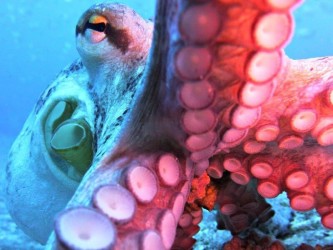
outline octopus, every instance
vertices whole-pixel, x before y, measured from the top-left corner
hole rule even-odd
[[[285,191],[291,208],[297,211],[316,210],[324,227],[333,230],[333,57],[291,60],[283,51],[293,32],[292,10],[299,4],[299,0],[158,0],[154,24],[144,19],[124,5],[106,3],[93,6],[82,15],[76,27],[76,44],[81,58],[62,71],[54,82],[43,93],[11,149],[6,171],[7,182],[6,195],[8,208],[16,223],[29,235],[51,249],[191,249],[196,241],[192,238],[200,229],[198,225],[202,218],[202,208],[217,211],[218,228],[231,231],[233,239],[225,244],[223,249],[285,249],[283,242],[264,236],[242,233],[260,224],[268,222],[274,213],[266,198],[273,198]],[[315,249],[304,244],[298,249]]]

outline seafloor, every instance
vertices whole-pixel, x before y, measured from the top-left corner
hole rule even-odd
[[[284,195],[279,195],[281,196],[271,201],[276,209],[276,214],[271,221],[260,229],[260,231],[276,236],[285,242],[287,249],[294,249],[303,242],[314,246],[318,244],[324,245],[329,244],[333,244],[333,230],[330,231],[323,228],[320,223],[320,218],[313,212],[301,213],[291,212],[288,201]],[[4,195],[5,187],[4,183],[5,173],[5,164],[9,148],[12,142],[10,138],[0,134],[0,140],[1,144],[0,153],[0,216],[0,250],[36,250],[43,249],[43,246],[35,242],[25,235],[15,224],[11,219],[6,209],[4,202]],[[197,242],[194,248],[196,250],[218,250],[222,249],[222,245],[231,237],[229,233],[225,231],[220,231],[216,230],[215,214],[204,211],[204,221],[200,225],[201,229],[200,233],[196,235]]]

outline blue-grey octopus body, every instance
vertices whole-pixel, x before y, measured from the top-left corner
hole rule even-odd
[[[80,19],[76,28],[77,47],[82,59],[63,71],[42,96],[12,148],[7,169],[7,202],[10,213],[27,234],[44,243],[52,230],[52,221],[56,213],[55,234],[51,236],[48,246],[61,249],[189,249],[195,243],[192,237],[199,229],[198,224],[202,218],[201,208],[218,208],[220,215],[219,226],[237,234],[257,224],[267,221],[272,215],[270,207],[262,197],[271,198],[286,190],[292,208],[302,211],[316,208],[327,228],[333,228],[333,170],[331,166],[333,111],[331,58],[294,61],[284,55],[283,48],[292,32],[291,9],[300,1],[296,0],[177,0],[161,1],[157,3],[154,34],[152,39],[153,25],[122,4],[102,4],[91,7]],[[282,242],[268,242],[267,247],[283,249]],[[67,204],[67,209],[59,213]]]
[[[106,4],[94,6],[81,17],[77,27],[83,26],[93,16],[106,16],[120,30],[126,31],[126,38],[129,44],[126,53],[104,35],[100,40],[94,41],[100,32],[92,30],[84,33],[77,30],[77,48],[82,58],[63,70],[41,96],[12,147],[7,167],[7,185],[6,200],[8,209],[14,220],[28,235],[45,244],[53,228],[54,216],[65,207],[73,195],[88,168],[93,169],[98,165],[101,159],[112,148],[134,95],[140,84],[151,43],[153,24],[144,20],[126,6]],[[61,147],[78,155],[66,157],[63,153],[55,150],[57,137],[62,137]],[[84,159],[85,164],[73,166],[69,161],[73,158]],[[81,123],[86,124],[84,128]]]

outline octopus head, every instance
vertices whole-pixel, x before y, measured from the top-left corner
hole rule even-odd
[[[137,14],[126,6],[117,4],[101,4],[93,6],[82,15],[76,27],[76,34],[77,38],[76,42],[78,51],[82,58],[84,64],[87,68],[91,79],[97,78],[111,70],[116,71],[121,71],[125,70],[129,67],[131,67],[139,61],[146,57],[147,47],[150,48],[150,39],[146,39],[152,35],[153,25],[143,19]]]

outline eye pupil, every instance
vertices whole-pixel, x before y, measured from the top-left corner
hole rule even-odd
[[[93,23],[87,22],[86,27],[87,30],[88,28],[99,32],[104,32],[106,28],[106,24],[104,22],[98,23]]]

